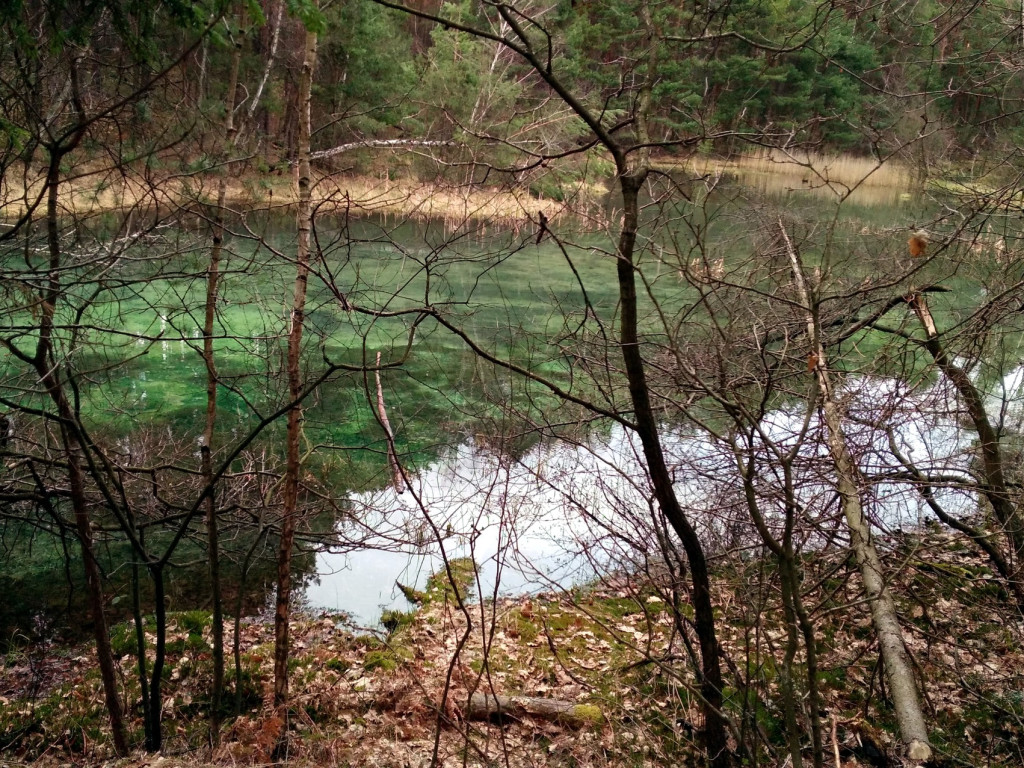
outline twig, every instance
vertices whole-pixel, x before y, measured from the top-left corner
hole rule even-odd
[[[837,733],[837,719],[835,715],[832,715],[831,720],[832,720],[831,739],[836,768],[841,768],[841,763]]]
[[[405,484],[403,476],[398,460],[394,442],[394,434],[387,416],[380,373],[381,354],[378,350],[376,357],[375,377],[377,390],[377,403],[380,420],[385,431],[387,442],[387,453],[396,492],[400,494],[405,491]]]

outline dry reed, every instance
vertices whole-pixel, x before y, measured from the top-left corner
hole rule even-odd
[[[882,162],[875,158],[846,155],[828,155],[809,152],[790,152],[778,149],[770,149],[727,160],[710,157],[693,157],[686,163],[699,174],[730,172],[742,175],[762,174],[788,180],[795,186],[829,186],[840,192],[867,185],[906,190],[912,186],[913,170],[893,160]]]
[[[484,221],[506,225],[517,225],[534,218],[542,210],[549,220],[556,218],[568,206],[555,200],[534,198],[525,189],[476,187],[409,180],[394,181],[383,177],[319,174],[313,181],[314,204],[329,207],[347,208],[358,215],[374,214],[424,219],[442,219],[452,224],[471,221]],[[168,175],[157,180],[151,175],[118,174],[98,172],[77,177],[60,185],[60,205],[65,212],[80,215],[127,209],[152,202],[161,205],[211,204],[216,200],[217,178],[209,175]],[[227,202],[230,207],[252,211],[286,207],[297,203],[295,186],[290,174],[267,173],[231,178],[227,187]],[[13,220],[24,214],[27,204],[34,203],[43,189],[43,175],[8,173],[0,202],[0,220]]]

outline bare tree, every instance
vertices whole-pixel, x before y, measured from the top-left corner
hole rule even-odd
[[[821,335],[799,256],[780,220],[779,229],[790,263],[797,294],[806,318],[807,338],[811,340],[810,364],[818,384],[821,405],[828,430],[828,446],[834,464],[842,507],[850,532],[852,548],[858,562],[888,678],[898,721],[907,756],[913,760],[929,760],[932,754],[913,670],[904,642],[895,605],[886,584],[885,572],[872,537],[870,526],[863,512],[858,469],[848,448],[843,425],[843,415],[835,395],[829,373],[826,352],[820,341]]]
[[[281,707],[287,705],[292,550],[293,552],[301,468],[300,449],[302,426],[301,394],[303,389],[301,359],[307,289],[311,255],[310,242],[312,223],[310,152],[311,120],[311,95],[318,37],[315,29],[307,27],[299,89],[299,115],[297,179],[299,201],[296,222],[298,237],[295,261],[296,271],[288,337],[286,367],[290,405],[287,418],[286,457],[283,496],[283,507],[278,560],[278,576],[275,621],[274,704]]]

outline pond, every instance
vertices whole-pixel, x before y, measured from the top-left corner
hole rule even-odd
[[[352,513],[361,524],[347,533],[359,539],[359,548],[328,550],[317,554],[315,579],[306,587],[305,600],[311,609],[348,612],[358,626],[375,627],[384,609],[408,610],[409,604],[396,583],[422,589],[428,576],[443,567],[444,559],[470,557],[478,566],[473,601],[505,595],[575,587],[609,572],[649,568],[662,554],[649,549],[663,523],[653,509],[640,446],[635,434],[617,425],[607,434],[579,443],[556,441],[537,446],[515,459],[467,441],[412,478],[411,487],[399,493],[393,486],[352,496]],[[891,532],[919,527],[935,519],[925,500],[908,484],[884,481],[885,475],[903,469],[890,451],[887,435],[868,424],[882,409],[902,451],[918,460],[926,456],[932,472],[969,479],[975,436],[959,423],[954,394],[944,382],[910,394],[899,381],[865,377],[847,380],[842,394],[854,423],[848,438],[861,447],[860,467],[872,481],[864,493],[864,505],[879,530]],[[677,477],[676,493],[712,554],[739,547],[757,547],[758,537],[742,508],[742,491],[728,447],[695,430],[666,430],[664,451]],[[809,466],[794,480],[806,525],[831,530],[835,524],[833,489]],[[1013,430],[1024,428],[1024,367],[1018,367],[993,388],[991,407],[1006,411],[1005,428]],[[806,414],[794,407],[770,412],[764,420],[765,430],[781,447],[792,447]],[[968,518],[977,507],[976,495],[951,487],[938,489],[934,498],[952,514]],[[828,462],[826,447],[812,443],[802,449]],[[823,544],[820,537],[804,535],[800,546],[812,549]],[[782,521],[766,503],[769,526],[778,532]],[[816,415],[811,415],[811,433],[821,426]]]
[[[652,535],[649,495],[630,435],[560,402],[544,388],[490,365],[438,320],[419,318],[412,309],[427,307],[485,351],[585,395],[601,391],[599,345],[613,330],[618,301],[611,237],[568,217],[553,222],[562,239],[537,242],[533,231],[500,230],[324,216],[317,222],[317,243],[323,255],[310,284],[305,375],[312,379],[331,365],[341,366],[316,392],[304,415],[310,470],[340,498],[334,548],[299,561],[307,577],[306,604],[314,610],[343,610],[368,627],[375,623],[382,607],[405,606],[395,581],[419,587],[442,557],[472,556],[480,565],[477,596],[581,584],[603,569],[642,567]],[[200,353],[207,243],[201,229],[174,234],[173,258],[126,260],[139,282],[112,283],[83,313],[94,343],[75,354],[87,382],[81,402],[94,431],[126,445],[181,446],[175,460],[196,461],[205,401],[205,370]],[[826,192],[743,180],[708,189],[695,183],[687,210],[649,209],[662,235],[643,244],[642,332],[659,333],[659,317],[695,303],[700,288],[682,277],[698,260],[712,266],[747,257],[771,216],[798,211],[805,229],[829,228],[828,243],[865,238],[890,251],[899,250],[908,221],[921,222],[934,202],[904,194],[855,197],[838,209]],[[229,238],[218,318],[219,422],[215,444],[222,451],[239,442],[282,402],[281,363],[293,269],[285,255],[293,248],[290,219],[254,218]],[[722,546],[741,533],[728,513],[728,486],[681,477],[686,466],[727,464],[722,448],[675,425],[666,446],[681,474],[678,489],[700,519],[704,537]],[[62,561],[68,542],[36,531],[31,541],[7,537],[8,556],[0,566],[0,579],[30,595],[61,585],[46,605],[72,601]],[[408,360],[382,374],[381,386],[397,450],[413,482],[401,495],[392,488],[373,377],[343,369],[399,360],[409,348]],[[915,439],[909,425],[899,434],[962,471],[970,436],[940,418]],[[923,514],[918,503],[901,491],[887,500],[878,520],[918,522]],[[266,600],[273,545],[265,540],[246,606]],[[191,552],[190,589],[172,590],[176,610],[206,604]],[[26,401],[22,373],[9,357],[3,359],[5,397]],[[271,459],[280,451],[282,427],[273,424],[261,432],[254,449]],[[124,553],[111,544],[109,570],[124,575]],[[771,417],[783,433],[790,417],[780,404]],[[974,299],[980,289],[976,280],[956,275]],[[27,569],[19,553],[48,553]],[[809,507],[821,487],[807,480]],[[918,389],[917,398],[938,398],[933,389]],[[114,599],[124,599],[124,586],[113,588]],[[501,442],[500,435],[512,433],[523,439]],[[536,426],[562,421],[553,431]],[[854,258],[848,269],[867,269]]]

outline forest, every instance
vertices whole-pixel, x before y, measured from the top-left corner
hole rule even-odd
[[[0,0],[0,765],[703,766],[1020,766],[1024,760],[1024,98],[1024,4],[946,0],[511,0]]]

